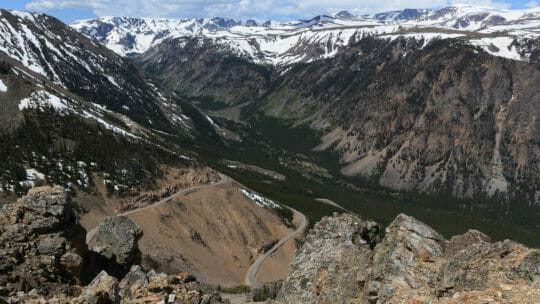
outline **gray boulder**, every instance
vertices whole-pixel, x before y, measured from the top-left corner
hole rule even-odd
[[[91,304],[119,303],[120,299],[119,294],[119,286],[118,281],[115,277],[108,275],[106,271],[101,271],[84,290],[82,294],[78,298],[76,301],[78,303]]]
[[[68,194],[64,189],[60,188],[41,187],[32,189],[27,193],[29,194],[21,199],[24,206],[24,218],[28,223],[28,227],[35,232],[42,232],[54,231],[67,222],[73,217],[73,213],[70,207],[71,200]]]
[[[147,274],[145,273],[139,265],[133,265],[130,270],[119,283],[120,293],[122,297],[131,297],[131,288],[134,286],[143,286],[148,284],[149,282]]]
[[[30,190],[27,195],[15,203],[4,205],[0,211],[0,286],[5,286],[5,293],[28,292],[33,289],[45,293],[52,293],[67,288],[68,284],[80,283],[82,269],[88,249],[86,246],[84,236],[86,232],[79,223],[70,205],[70,199],[68,193],[62,188],[41,187]]]
[[[378,232],[379,226],[374,222],[362,220],[361,218],[349,214],[335,215],[331,217],[325,217],[310,230],[303,247],[297,251],[289,267],[289,275],[284,282],[281,290],[276,298],[278,302],[289,303],[348,303],[351,299],[358,298],[361,294],[361,287],[365,284],[369,271],[369,264],[372,254],[370,247],[378,240]]]
[[[142,236],[143,231],[137,224],[130,219],[124,216],[113,216],[109,217],[106,217],[103,223],[99,225],[95,238],[95,245],[92,250],[98,253],[106,258],[115,262],[122,266],[130,266],[140,258],[140,253],[137,242]]]

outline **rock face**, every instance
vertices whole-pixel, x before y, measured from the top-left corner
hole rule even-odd
[[[5,205],[0,212],[0,295],[8,295],[18,292],[28,292],[33,289],[39,288],[42,292],[55,292],[59,289],[69,291],[65,284],[73,284],[79,282],[85,256],[87,252],[85,241],[85,231],[79,224],[70,206],[70,199],[66,192],[60,188],[43,187],[31,190],[28,195],[13,204]]]
[[[258,100],[254,105],[269,116],[289,119],[325,134],[318,149],[336,152],[345,175],[363,176],[393,189],[417,189],[432,193],[451,191],[456,197],[472,197],[481,193],[540,204],[538,151],[535,140],[540,134],[535,121],[539,106],[540,70],[532,64],[492,56],[464,43],[451,40],[434,40],[414,38],[381,39],[369,36],[359,39],[351,38],[349,45],[337,52],[335,57],[296,65],[284,71],[253,64],[229,51],[219,52],[212,40],[201,38],[178,38],[165,41],[138,58],[139,64],[156,77],[188,95],[223,103],[220,107]],[[321,55],[319,47],[304,45],[299,38],[299,44],[292,48],[294,57],[314,58]],[[511,48],[527,50],[531,44],[531,63],[538,62],[539,44],[538,39],[525,43],[516,43]]]
[[[376,223],[364,221],[351,215],[344,215],[324,218],[308,234],[305,245],[296,254],[289,267],[290,273],[284,284],[279,295],[279,300],[288,303],[322,303],[326,301],[336,301],[340,303],[344,303],[355,296],[358,288],[358,279],[362,280],[369,272],[368,266],[372,253],[369,245],[378,242],[378,227]]]
[[[109,275],[104,270],[98,274],[90,284],[86,287],[84,291],[77,300],[83,303],[115,303],[119,302],[118,294],[119,292],[118,281],[116,278]]]
[[[95,239],[95,245],[92,250],[113,261],[122,266],[128,266],[132,264],[140,258],[140,252],[137,243],[142,236],[143,230],[132,220],[124,216],[113,216],[105,218],[103,223],[98,226],[98,230]]]
[[[97,248],[89,252],[86,243],[86,231],[80,226],[72,209],[69,195],[63,188],[42,187],[34,189],[16,203],[4,205],[0,211],[0,303],[82,303],[86,304],[109,303],[154,303],[162,301],[166,303],[220,303],[221,299],[216,295],[204,295],[201,289],[205,287],[196,282],[194,277],[186,273],[175,275],[156,274],[153,270],[147,273],[132,262],[137,262],[138,254],[137,242],[143,231],[130,219],[123,217],[110,217],[99,227],[96,237]],[[92,274],[97,274],[88,279],[89,284],[85,287],[80,285]],[[124,273],[117,270],[128,269]]]
[[[485,303],[501,301],[508,303],[538,303],[540,299],[540,252],[511,241],[491,243],[489,237],[475,230],[470,230],[464,234],[447,240],[427,225],[407,215],[401,214],[387,227],[384,239],[371,250],[365,239],[357,237],[360,231],[376,231],[377,224],[349,215],[342,215],[324,218],[311,230],[303,247],[298,250],[289,268],[290,272],[277,298],[277,303]]]

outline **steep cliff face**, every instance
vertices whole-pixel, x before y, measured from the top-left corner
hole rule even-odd
[[[480,47],[471,46],[466,38],[441,39],[389,36],[352,37],[348,44],[330,58],[304,61],[285,67],[259,66],[227,49],[219,48],[210,39],[185,37],[165,41],[138,58],[144,68],[163,80],[168,86],[189,95],[204,97],[220,103],[219,107],[251,101],[268,115],[292,120],[297,125],[306,125],[325,134],[316,150],[332,150],[338,155],[342,174],[349,176],[362,176],[394,189],[416,189],[427,192],[448,192],[462,198],[482,194],[531,203],[540,203],[540,152],[536,140],[540,135],[540,128],[537,118],[540,90],[540,72],[532,55],[530,63],[492,56]],[[538,42],[534,39],[518,47],[526,52],[536,49]],[[304,49],[295,54],[308,54],[313,50]]]
[[[270,85],[271,68],[254,64],[245,59],[239,58],[213,44],[210,39],[184,37],[167,40],[151,49],[135,59],[145,70],[159,78],[167,86],[189,96],[196,96],[209,97],[223,103],[240,103],[254,100],[266,92]]]
[[[428,226],[407,215],[401,214],[387,227],[385,237],[370,250],[369,242],[378,240],[373,237],[365,238],[377,225],[354,216],[335,214],[322,220],[310,231],[303,247],[297,251],[289,269],[289,274],[276,300],[277,303],[471,303],[500,301],[504,299],[512,303],[534,303],[540,300],[540,252],[508,240],[491,244],[488,237],[480,232],[472,230],[448,240]]]
[[[335,58],[298,66],[276,79],[263,107],[268,114],[292,119],[328,133],[317,150],[329,149],[339,153],[342,165],[342,173],[346,175],[362,175],[389,187],[399,189],[418,189],[429,192],[446,190],[459,197],[470,197],[480,193],[513,197],[538,202],[540,167],[539,159],[540,153],[535,139],[540,135],[540,128],[536,117],[540,106],[538,99],[540,84],[540,71],[529,64],[493,57],[462,44],[457,40],[437,41],[424,46],[424,42],[413,39],[397,39],[393,41],[365,38]]]

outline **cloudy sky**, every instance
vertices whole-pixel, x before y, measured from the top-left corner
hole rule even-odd
[[[308,18],[320,14],[326,14],[346,10],[356,14],[363,14],[407,8],[435,8],[449,5],[453,3],[467,3],[513,9],[518,9],[538,7],[536,0],[406,0],[267,0],[125,0],[0,0],[0,8],[37,11],[47,13],[57,17],[68,23],[78,19],[100,16],[172,17],[182,18],[187,17],[212,17],[217,16],[242,20],[250,19],[261,20],[272,20],[284,21],[301,18]]]

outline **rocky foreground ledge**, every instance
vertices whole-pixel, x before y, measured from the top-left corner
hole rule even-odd
[[[123,217],[108,217],[99,227],[94,248],[89,250],[85,241],[86,231],[79,223],[71,207],[71,201],[67,192],[60,188],[43,187],[34,189],[16,203],[4,205],[0,211],[0,304],[9,303],[157,303],[221,303],[219,296],[212,294],[204,294],[193,276],[186,273],[175,275],[167,275],[151,270],[147,272],[137,265],[132,264],[140,260],[140,252],[136,244],[143,231],[130,219]]]
[[[531,249],[512,241],[491,243],[489,237],[478,231],[474,230],[447,240],[430,227],[412,217],[402,214],[398,215],[386,230],[385,237],[379,243],[378,234],[379,224],[347,214],[323,218],[309,233],[304,246],[297,251],[289,268],[289,274],[276,300],[277,303],[406,303],[414,304],[441,303],[540,303],[540,251]]]
[[[443,303],[540,303],[540,251],[531,249],[512,241],[491,243],[489,237],[474,230],[447,240],[433,229],[409,216],[401,214],[389,225],[382,241],[379,236],[379,224],[347,214],[324,218],[310,230],[305,243],[297,252],[289,268],[290,272],[277,297],[276,303],[406,303],[414,304]],[[223,303],[218,295],[203,293],[204,286],[196,282],[195,278],[187,273],[168,275],[151,270],[146,271],[137,265],[141,255],[136,245],[143,232],[134,222],[125,217],[109,217],[98,227],[93,248],[89,249],[85,241],[86,231],[80,225],[72,209],[69,196],[63,189],[45,187],[31,190],[27,196],[12,204],[4,205],[0,211],[0,303]]]

